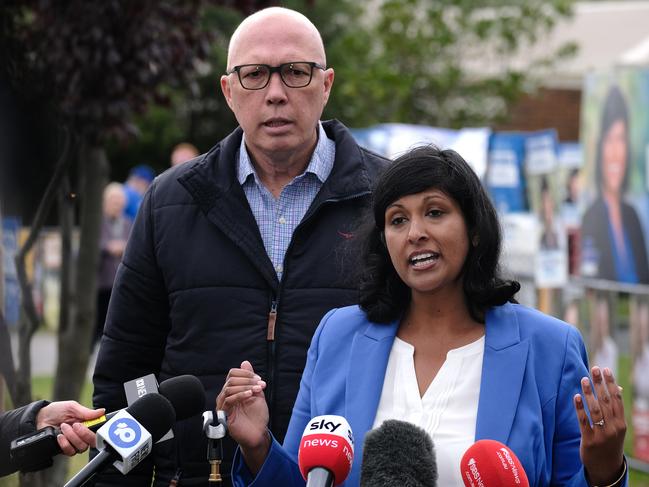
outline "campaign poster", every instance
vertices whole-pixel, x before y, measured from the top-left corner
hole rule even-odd
[[[454,129],[441,128],[422,125],[391,123],[386,123],[367,128],[353,129],[351,131],[353,136],[360,145],[391,159],[395,159],[409,150],[418,146],[432,144],[442,149],[452,149],[459,153],[471,166],[479,178],[483,178],[486,170],[487,162],[487,154],[491,130],[486,127]]]
[[[647,230],[649,226],[647,164],[649,149],[649,71],[626,68],[604,73],[594,73],[586,77],[582,96],[581,137],[584,154],[583,181],[583,212],[581,220],[581,251],[580,274],[585,277],[634,284],[649,284],[649,268],[647,256]]]
[[[539,246],[534,260],[535,268],[535,283],[538,288],[559,288],[566,285],[568,273],[568,256],[566,230],[561,217],[560,208],[560,177],[558,151],[558,138],[555,129],[526,133],[525,146],[525,168],[528,197],[531,209],[538,219],[539,232],[537,236]]]
[[[590,74],[585,80],[582,102],[581,133],[584,153],[583,184],[583,213],[581,223],[581,248],[580,271],[582,276],[626,284],[630,291],[629,325],[631,356],[631,382],[633,390],[632,419],[635,458],[649,462],[649,317],[649,297],[646,292],[646,286],[649,282],[649,269],[647,247],[649,224],[649,114],[649,69],[618,68],[611,71]]]
[[[501,215],[513,212],[523,212],[528,210],[524,169],[525,155],[525,142],[526,138],[523,133],[510,132],[492,133],[489,146],[487,171],[485,182],[496,208]]]

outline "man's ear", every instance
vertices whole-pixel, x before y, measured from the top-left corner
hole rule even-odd
[[[228,75],[222,75],[220,79],[220,84],[222,92],[227,103],[231,110],[233,110],[231,94],[231,90],[230,79]]]
[[[324,105],[326,106],[330,95],[335,76],[333,68],[329,68],[324,71],[325,78],[324,81]]]

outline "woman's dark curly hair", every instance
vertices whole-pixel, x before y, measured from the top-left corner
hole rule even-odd
[[[360,280],[360,305],[371,321],[381,323],[390,322],[402,316],[410,301],[410,288],[401,280],[393,266],[383,239],[385,211],[390,204],[402,197],[434,188],[443,192],[457,202],[464,216],[470,242],[468,254],[463,269],[463,287],[467,305],[473,319],[483,323],[488,308],[510,301],[515,302],[513,297],[520,288],[520,283],[500,278],[498,265],[501,247],[501,231],[496,212],[477,175],[459,154],[451,150],[441,150],[433,146],[422,146],[414,149],[395,160],[377,180],[373,195],[372,214],[358,234],[360,239],[362,264]]]

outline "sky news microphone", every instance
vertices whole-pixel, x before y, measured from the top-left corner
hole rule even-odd
[[[307,482],[307,487],[328,487],[340,485],[347,477],[352,468],[353,458],[353,436],[350,426],[344,417],[333,415],[324,415],[313,418],[307,425],[302,436],[298,453],[298,464],[303,477]]]
[[[157,383],[147,383],[143,381],[144,377],[129,382],[135,385],[140,380],[142,385],[138,389],[139,396],[143,397],[148,394],[157,392],[169,400],[175,411],[177,421],[186,419],[195,415],[201,414],[205,406],[205,393],[203,385],[197,377],[192,375],[183,375],[164,380],[158,387]],[[108,413],[96,419],[83,422],[86,427],[95,432],[101,428],[107,422],[122,410]],[[124,389],[128,390],[126,383]],[[129,404],[134,404],[132,400]]]
[[[436,487],[438,475],[435,452],[431,437],[425,430],[411,423],[398,420],[386,420],[377,428],[368,432],[365,437],[363,451],[360,481],[360,487],[394,487],[398,486],[421,487]]]
[[[510,448],[498,441],[485,439],[477,441],[466,451],[461,460],[460,467],[463,480],[465,487],[529,487],[528,479],[520,461]]]
[[[140,398],[127,408],[119,412],[97,431],[97,448],[101,451],[63,487],[78,487],[83,485],[97,473],[112,464],[125,475],[151,452],[152,444],[164,435],[172,426],[176,420],[173,405],[163,396],[156,393],[149,393]]]

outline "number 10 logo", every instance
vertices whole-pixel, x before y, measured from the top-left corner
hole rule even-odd
[[[109,430],[109,436],[116,445],[121,448],[129,448],[137,444],[141,437],[141,428],[137,422],[129,418],[121,418],[112,424]]]

